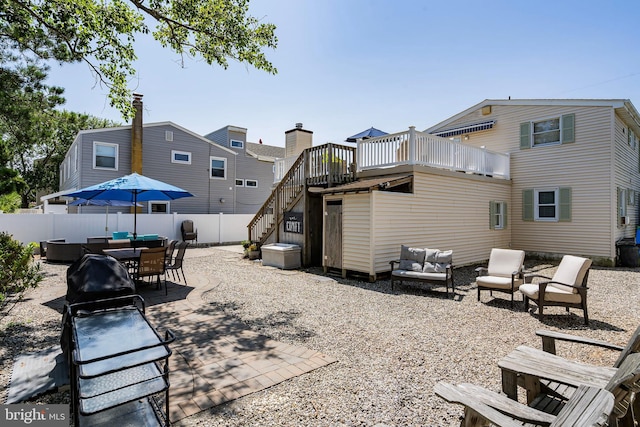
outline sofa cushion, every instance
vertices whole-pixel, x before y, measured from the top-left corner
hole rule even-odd
[[[593,260],[585,258],[569,255],[564,255],[553,277],[554,281],[566,284],[578,286],[582,284],[584,278],[591,265],[592,261]],[[577,293],[578,291],[570,286],[563,286],[559,284],[554,284],[552,285],[567,292]]]
[[[402,245],[401,248],[401,252],[399,270],[418,271],[422,271],[424,261],[426,253],[424,249],[420,248],[413,248],[408,246]]]
[[[422,280],[445,281],[446,279],[446,274],[442,273],[428,273],[415,271],[399,270],[392,271],[392,276],[401,278],[409,280],[412,279]]]
[[[511,277],[489,276],[477,276],[476,281],[477,285],[481,287],[485,287],[497,289],[502,289],[511,290]],[[514,279],[514,291],[518,290],[519,285],[523,283],[523,279]]]
[[[491,276],[506,277],[510,278],[513,272],[521,271],[524,262],[525,252],[521,250],[503,249],[493,248],[491,251],[488,267],[488,275]]]

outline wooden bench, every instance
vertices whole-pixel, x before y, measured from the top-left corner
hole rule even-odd
[[[394,283],[414,282],[430,284],[440,284],[444,283],[447,296],[448,296],[448,287],[451,286],[452,292],[455,293],[453,277],[452,251],[440,251],[439,249],[417,248],[402,245],[401,250],[400,259],[396,260],[390,261],[391,273],[391,287],[394,291]],[[397,263],[399,268],[394,268]]]

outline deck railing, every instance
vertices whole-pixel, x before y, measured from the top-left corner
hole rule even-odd
[[[345,175],[353,175],[353,165],[355,154],[355,148],[336,144],[329,143],[314,147],[305,150],[307,156],[305,162],[307,184],[312,185],[329,185],[342,183],[350,181],[345,179]],[[289,157],[282,159],[276,159],[275,164],[274,183],[280,182],[285,175],[291,168],[298,157]]]
[[[509,155],[467,145],[429,134],[416,131],[413,126],[407,131],[359,141],[357,145],[357,172],[361,171],[404,164],[421,165],[479,174],[508,179],[510,175],[510,160]]]

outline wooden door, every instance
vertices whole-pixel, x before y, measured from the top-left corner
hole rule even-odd
[[[342,200],[331,200],[327,201],[325,214],[324,247],[324,270],[331,268],[342,269]]]

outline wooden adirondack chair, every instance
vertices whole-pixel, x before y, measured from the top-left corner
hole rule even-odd
[[[536,331],[543,340],[543,351],[525,346],[519,347],[499,361],[499,366],[502,370],[502,380],[503,390],[511,399],[517,399],[517,384],[523,385],[527,392],[527,401],[533,406],[546,412],[556,412],[563,402],[575,392],[576,387],[583,385],[602,387],[611,387],[627,360],[640,360],[640,344],[640,327],[638,327],[624,348],[613,344],[551,331]],[[555,355],[555,344],[556,340],[581,343],[621,351],[620,355],[612,368],[582,364]],[[632,412],[637,412],[638,401],[634,402],[633,395],[628,390],[622,400],[616,394],[616,406],[611,425],[633,425]],[[624,386],[635,393],[640,390],[638,382]],[[628,406],[633,402],[635,411],[627,411]],[[637,378],[640,382],[640,370]]]
[[[595,387],[580,386],[557,416],[542,412],[512,400],[501,394],[495,393],[483,388],[469,384],[461,384],[456,386],[442,382],[436,384],[434,392],[448,402],[461,404],[465,406],[464,420],[460,423],[462,427],[470,427],[491,425],[500,426],[539,426],[562,427],[575,426],[586,427],[605,426],[614,406],[614,395],[609,391]]]

